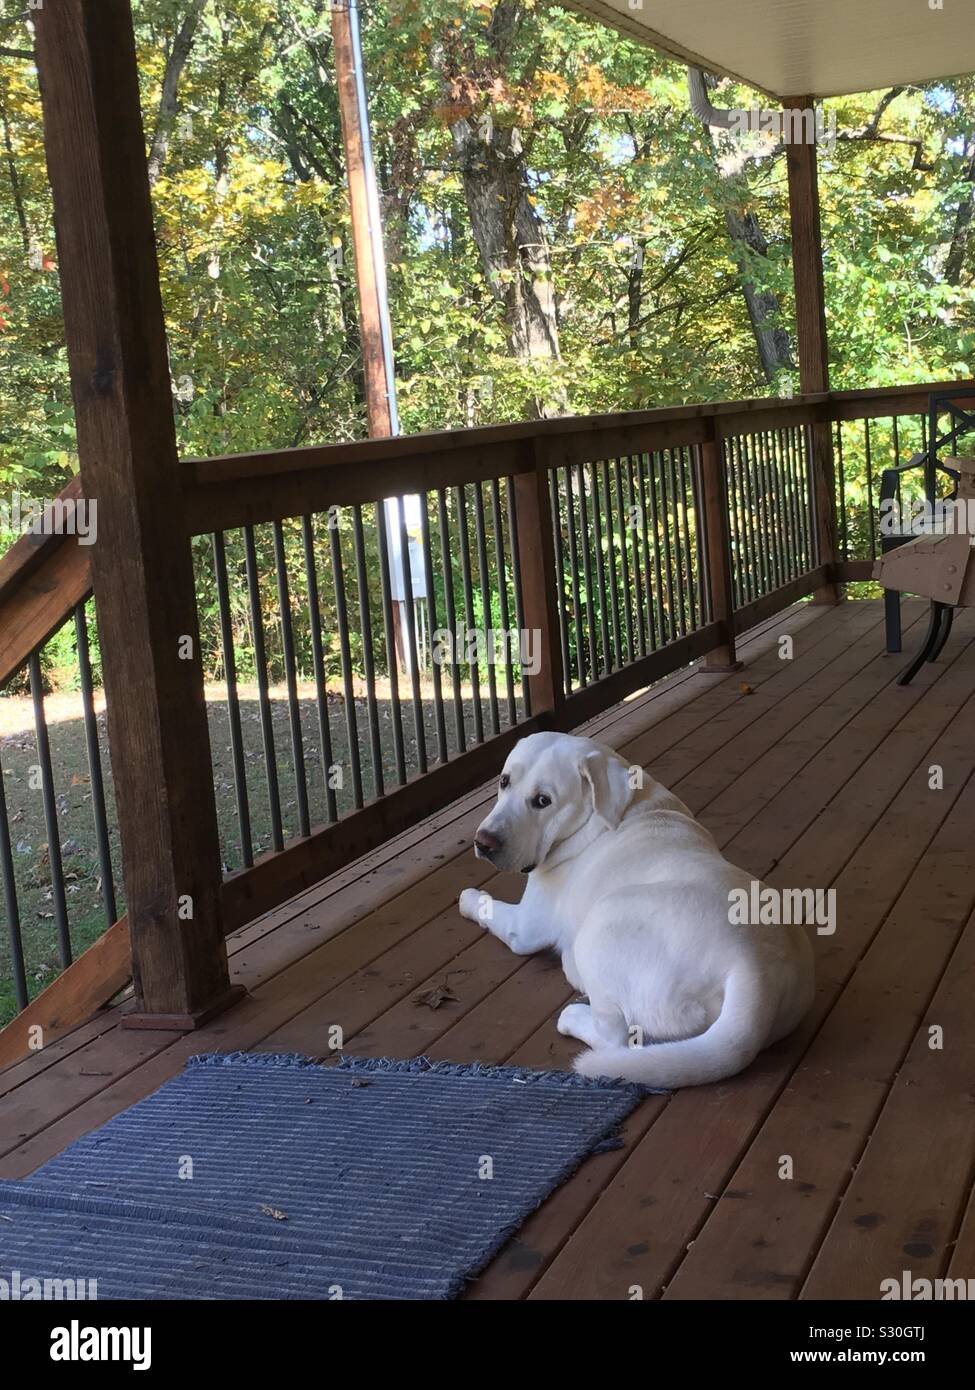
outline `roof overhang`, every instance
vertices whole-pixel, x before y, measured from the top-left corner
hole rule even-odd
[[[567,0],[571,6],[682,61],[744,81],[761,92],[779,98],[806,96],[820,98],[957,76],[975,72],[975,4],[970,0],[944,0],[944,9],[931,9],[927,0]]]

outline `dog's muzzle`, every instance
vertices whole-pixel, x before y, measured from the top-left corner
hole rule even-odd
[[[478,857],[492,861],[494,856],[502,847],[502,841],[490,831],[479,829],[476,833],[474,843],[475,853]]]

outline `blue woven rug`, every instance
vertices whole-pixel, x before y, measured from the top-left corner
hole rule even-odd
[[[578,1075],[439,1063],[348,1058],[326,1069],[305,1058],[251,1053],[193,1057],[179,1078],[77,1142],[24,1181],[0,1183],[0,1277],[97,1279],[98,1298],[443,1299],[455,1296],[545,1197],[614,1132],[645,1092],[637,1086],[591,1081]]]

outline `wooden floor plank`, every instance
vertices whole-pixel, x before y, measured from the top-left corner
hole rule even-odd
[[[911,1091],[922,1100],[929,1134],[918,1140],[908,1171],[935,1152],[940,1131],[961,1150],[972,1138],[960,1080],[975,1040],[961,1008],[971,981],[971,927],[959,938],[974,889],[965,863],[975,783],[963,733],[975,712],[975,619],[961,612],[944,658],[905,689],[890,684],[900,662],[881,656],[881,611],[877,604],[848,603],[833,609],[804,605],[770,620],[744,641],[748,669],[716,678],[689,670],[607,713],[588,729],[676,788],[740,863],[784,886],[837,886],[846,927],[819,942],[820,988],[814,1013],[798,1034],[766,1053],[744,1076],[718,1086],[647,1099],[626,1122],[622,1146],[591,1158],[541,1206],[469,1290],[469,1298],[596,1297],[669,1296],[792,1296],[813,1266],[803,1297],[826,1279],[861,1297],[881,1265],[937,1218],[929,1264],[945,1263],[960,1222],[955,1260],[975,1257],[975,1211],[961,1223],[973,1177],[960,1154],[952,1160],[942,1212],[934,1180],[912,1193],[909,1179],[883,1177],[911,1115]],[[572,992],[550,957],[517,958],[455,911],[459,888],[480,882],[512,900],[521,882],[489,873],[469,853],[471,835],[494,791],[487,785],[231,938],[232,969],[253,991],[245,1003],[193,1036],[131,1034],[104,1015],[63,1038],[48,1058],[31,1058],[0,1076],[0,1177],[18,1176],[175,1074],[194,1051],[252,1048],[327,1053],[330,1025],[339,1024],[350,1051],[566,1068],[580,1045],[557,1034],[553,1020]],[[938,1011],[961,1033],[959,1057],[934,1074],[924,1028]],[[787,1190],[768,1165],[789,1144],[808,1167]],[[915,784],[936,756],[945,761],[946,791],[920,801]],[[931,891],[942,902],[928,937],[915,930]],[[886,1215],[863,1240],[862,1203]],[[911,643],[924,605],[903,605]],[[780,633],[794,636],[795,661],[778,659]]]
[[[722,1085],[676,1094],[616,1181],[612,1183],[536,1289],[536,1296],[621,1298],[632,1285],[643,1287],[646,1298],[656,1295],[680,1263],[717,1197],[725,1190],[739,1154],[748,1145],[856,961],[851,931],[838,949],[832,943],[820,949],[819,996],[813,1015],[794,1037],[766,1052],[744,1076]],[[909,872],[912,859],[899,840],[891,848],[881,822],[876,832],[866,839],[852,862],[849,857],[860,841],[831,837],[835,858],[831,866],[818,854],[819,886],[825,886],[851,862],[851,881],[866,875],[876,890],[857,903],[868,924],[877,925],[903,885],[891,871],[892,856]],[[783,865],[782,884],[793,882],[792,870],[802,861],[802,842]],[[857,803],[846,797],[830,809],[839,820]],[[918,858],[926,843],[923,824],[913,826]],[[623,1233],[639,1232],[638,1241],[624,1241]],[[941,805],[939,825],[951,803]],[[909,770],[902,769],[897,785],[901,786]],[[810,832],[804,839],[815,842],[818,833]],[[633,1255],[631,1245],[648,1247]],[[922,757],[931,739],[917,753]]]
[[[877,1299],[882,1279],[899,1278],[906,1267],[914,1277],[933,1279],[946,1275],[954,1250],[953,1244],[972,1184],[975,1161],[975,1107],[972,1088],[975,1075],[975,1032],[972,1028],[972,999],[975,994],[975,917],[972,913],[891,1088],[868,1143],[800,1293],[801,1298]],[[953,1270],[953,1277],[975,1278],[974,1252]],[[943,922],[938,920],[929,923],[933,934]],[[930,1032],[941,1029],[940,1039]]]
[[[970,854],[970,827],[975,810],[975,783],[970,782],[916,868],[906,888],[871,943],[728,1184],[741,1197],[720,1200],[667,1289],[667,1298],[795,1298],[886,1098],[891,1083],[912,1040],[975,901],[975,857]],[[792,1177],[781,1177],[783,1155],[792,1158]],[[878,1280],[865,1296],[879,1298]],[[975,698],[965,709],[970,719],[975,713]],[[975,771],[975,748],[966,771]]]

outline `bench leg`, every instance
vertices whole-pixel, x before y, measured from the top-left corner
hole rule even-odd
[[[950,608],[946,605],[933,600],[931,607],[929,627],[923,644],[911,662],[902,672],[896,681],[900,685],[908,685],[925,662],[934,659],[947,637],[947,632],[944,631],[946,608],[949,614],[948,627],[950,631]]]
[[[900,601],[900,594],[898,590],[886,589],[884,594],[886,641],[886,651],[891,654],[901,653],[902,648],[902,635]]]

